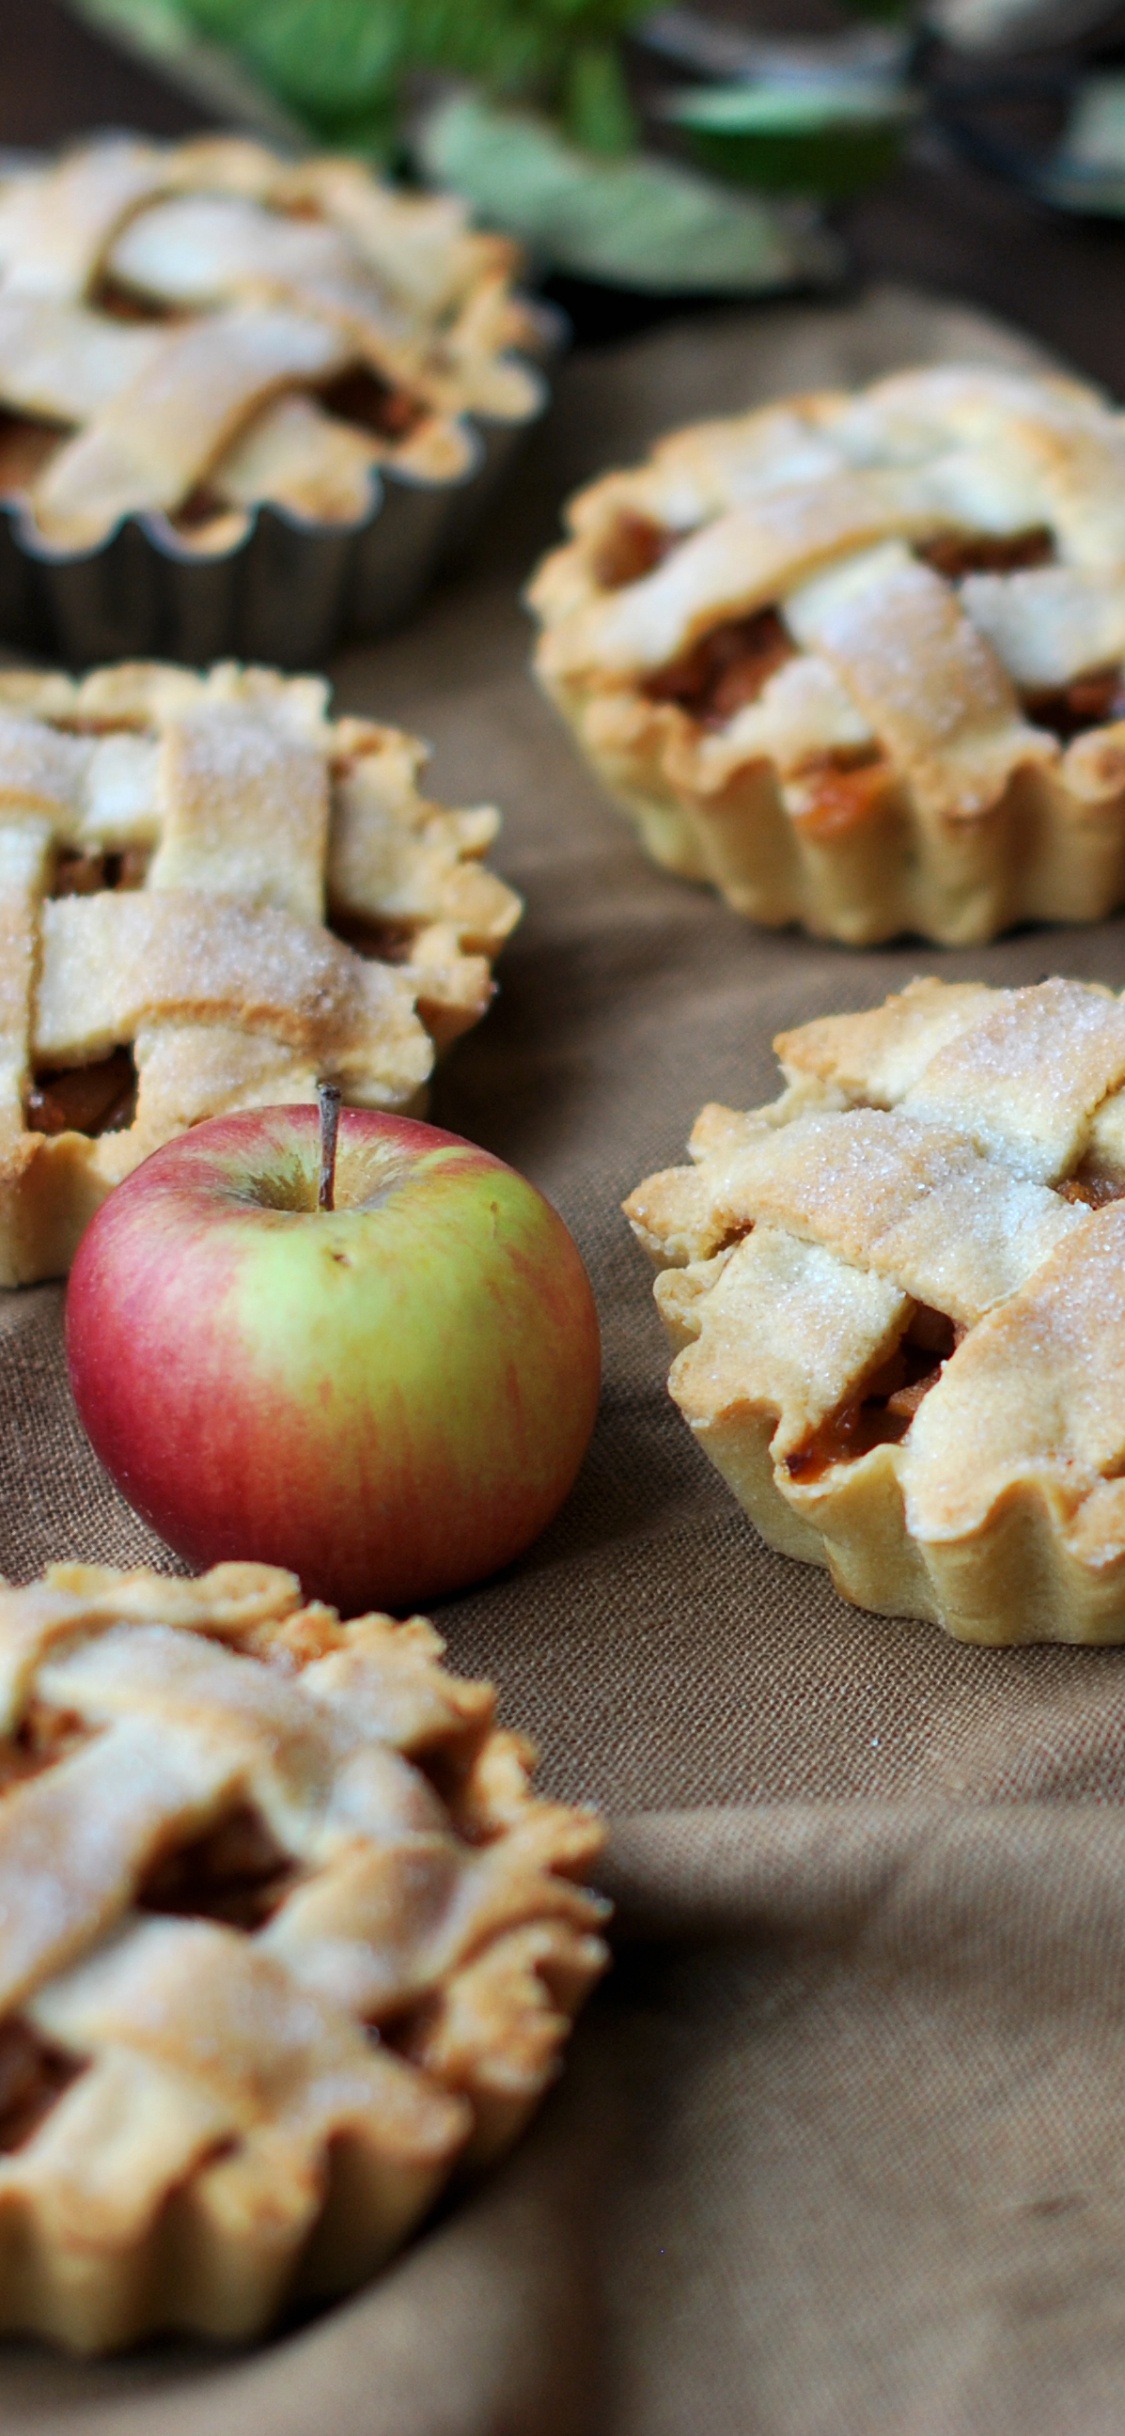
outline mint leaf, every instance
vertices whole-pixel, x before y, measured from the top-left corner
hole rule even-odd
[[[498,109],[477,98],[457,98],[440,105],[426,118],[414,148],[424,175],[465,195],[481,222],[508,230],[548,263],[569,273],[652,292],[757,293],[841,276],[844,256],[836,241],[804,210],[721,186],[671,161],[642,156],[603,162],[565,142],[546,119],[530,112]]]
[[[569,64],[564,84],[563,115],[565,129],[575,143],[592,153],[610,156],[625,154],[635,146],[638,130],[617,51],[611,44],[580,44]]]
[[[314,121],[343,115],[351,117],[392,90],[404,64],[407,27],[395,0],[189,0],[194,14],[207,31],[233,38],[258,72],[285,100]]]

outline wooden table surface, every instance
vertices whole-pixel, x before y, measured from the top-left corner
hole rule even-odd
[[[846,213],[843,223],[861,272],[906,278],[971,299],[1022,325],[1125,397],[1125,225],[1095,224],[1054,216],[982,172],[936,158],[912,163]],[[199,107],[136,63],[123,58],[70,17],[56,0],[0,0],[0,144],[42,145],[91,127],[135,125],[164,135],[198,126]]]

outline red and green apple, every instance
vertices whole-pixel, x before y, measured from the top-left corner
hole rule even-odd
[[[334,1168],[315,1107],[248,1110],[203,1124],[157,1151],[111,1195],[84,1235],[70,1280],[66,1317],[68,1363],[77,1406],[95,1450],[137,1511],[193,1566],[250,1557],[291,1567],[308,1591],[351,1613],[378,1606],[398,1611],[473,1583],[517,1556],[542,1531],[570,1489],[595,1423],[600,1347],[592,1292],[574,1241],[550,1204],[513,1169],[459,1137],[407,1119],[345,1109]]]

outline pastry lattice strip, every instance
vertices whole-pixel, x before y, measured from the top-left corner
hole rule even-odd
[[[705,1109],[693,1138],[693,1164],[649,1178],[625,1206],[637,1234],[662,1267],[656,1295],[678,1351],[669,1386],[691,1426],[768,1539],[830,1568],[846,1595],[889,1612],[934,1615],[972,1639],[1125,1639],[1125,1303],[1119,1286],[1125,1247],[1125,1004],[1100,987],[1058,980],[1016,992],[922,980],[872,1013],[813,1022],[776,1043],[790,1087],[777,1103],[748,1115]]]
[[[529,315],[511,293],[516,251],[505,239],[470,232],[455,200],[397,195],[356,162],[327,159],[292,165],[253,142],[214,139],[169,146],[103,137],[50,164],[0,180],[0,405],[19,420],[0,446],[0,495],[20,499],[53,548],[93,547],[128,513],[162,513],[175,519],[195,549],[230,547],[232,519],[265,498],[314,523],[362,522],[372,510],[374,467],[387,458],[421,481],[459,480],[475,460],[466,414],[520,423],[540,402],[536,378],[509,351],[536,341]]]
[[[294,1578],[265,1566],[223,1565],[194,1583],[60,1565],[30,1589],[0,1591],[1,1763],[8,1783],[0,1813],[0,2320],[98,2349],[166,2324],[231,2335],[252,2331],[289,2290],[332,2291],[353,2283],[402,2238],[459,2158],[489,2156],[513,2137],[555,2070],[569,2018],[606,1959],[596,1931],[604,1909],[579,1883],[602,1841],[593,1815],[536,1799],[529,1787],[529,1747],[495,1728],[491,1688],[445,1675],[433,1629],[372,1616],[341,1626],[330,1609],[303,1607]]]
[[[156,1146],[199,1119],[243,1106],[311,1099],[318,1078],[336,1080],[350,1104],[395,1109],[416,1104],[439,1048],[482,1015],[492,994],[491,961],[518,916],[518,899],[481,862],[499,822],[490,807],[447,812],[419,792],[422,747],[397,731],[353,718],[331,723],[321,682],[220,665],[203,678],[177,668],[141,665],[99,671],[82,681],[18,674],[0,677],[0,1276],[8,1284],[63,1271],[98,1200]],[[135,1107],[130,1100],[127,1050],[136,1066]]]
[[[897,376],[856,397],[829,393],[673,435],[636,472],[607,476],[572,503],[573,539],[542,566],[530,594],[542,623],[538,672],[658,857],[690,876],[716,879],[736,907],[770,923],[797,918],[859,944],[910,927],[947,940],[980,938],[1018,917],[1101,915],[1125,890],[1125,420],[1075,383],[942,368]]]

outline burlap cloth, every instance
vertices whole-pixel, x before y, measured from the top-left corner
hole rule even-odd
[[[1032,348],[959,310],[884,290],[857,307],[773,310],[675,329],[574,365],[470,576],[439,598],[406,636],[340,664],[342,702],[416,726],[437,743],[435,782],[448,799],[496,796],[506,810],[502,865],[529,901],[492,1016],[442,1076],[433,1113],[517,1163],[554,1198],[576,1232],[594,1279],[605,1332],[605,1397],[594,1448],[568,1509],[520,1569],[443,1613],[453,1664],[500,1679],[506,1715],[538,1736],[547,1786],[603,1803],[617,1822],[605,1880],[620,1902],[619,1964],[576,2037],[566,2078],[523,2148],[488,2185],[449,2209],[375,2289],[236,2361],[179,2350],[90,2370],[10,2347],[0,2360],[0,2427],[117,2436],[740,2436],[1091,2436],[1125,2424],[1125,1653],[958,1648],[931,1626],[858,1614],[818,1574],[764,1551],[670,1408],[648,1270],[617,1211],[641,1174],[675,1158],[705,1097],[747,1105],[773,1092],[772,1034],[814,1013],[873,1003],[919,969],[1013,983],[1056,970],[1125,984],[1125,925],[1020,935],[984,953],[850,952],[750,930],[711,897],[649,869],[529,684],[516,585],[552,532],[565,489],[681,418],[934,355],[1034,361]],[[19,1579],[62,1552],[126,1563],[158,1553],[86,1451],[67,1399],[55,1289],[0,1300],[0,1566]]]

